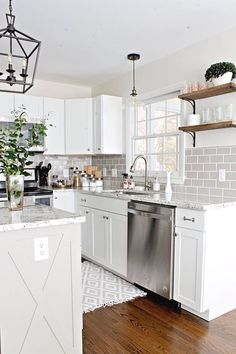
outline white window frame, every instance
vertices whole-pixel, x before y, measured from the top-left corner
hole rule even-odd
[[[126,133],[127,131],[126,140],[126,169],[128,172],[132,164],[133,148],[133,137],[135,130],[136,119],[135,118],[135,110],[127,102],[126,107]],[[181,90],[186,84],[185,81],[177,84],[170,87],[165,88],[161,90],[153,91],[145,94],[139,95],[139,99],[146,104],[151,104],[151,103],[167,99],[172,95],[176,97],[179,95]],[[173,184],[184,184],[184,176],[185,172],[184,168],[185,154],[185,138],[183,132],[181,132],[177,135],[179,135],[179,168],[178,173],[174,173],[171,178]],[[158,176],[161,183],[165,183],[166,179],[166,171],[157,171],[153,172],[148,170],[148,177],[151,178]],[[186,106],[185,102],[181,100],[181,105],[180,124],[183,125],[183,118],[186,112]],[[136,180],[143,179],[145,173],[136,172],[134,174]],[[173,137],[173,132],[169,134]],[[166,136],[168,134],[162,134]]]

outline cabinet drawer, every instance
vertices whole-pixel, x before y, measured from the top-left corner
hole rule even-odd
[[[127,204],[128,204],[127,200],[122,200],[114,198],[105,197],[101,197],[96,195],[92,195],[83,193],[79,193],[78,195],[79,201],[79,205],[101,210],[105,211],[122,215],[127,215]]]
[[[177,208],[176,211],[176,226],[179,227],[196,230],[200,231],[204,231],[205,229],[205,212],[196,210],[186,209]]]

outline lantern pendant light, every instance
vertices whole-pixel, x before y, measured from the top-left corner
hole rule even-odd
[[[15,28],[15,15],[12,14],[12,0],[9,0],[9,12],[6,16],[7,22],[7,27],[0,29],[0,91],[4,92],[23,93],[27,92],[33,85],[37,66],[41,42],[29,36]]]

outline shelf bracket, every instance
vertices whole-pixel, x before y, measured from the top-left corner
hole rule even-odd
[[[187,131],[185,132],[189,134],[190,134],[193,140],[193,147],[197,146],[196,145],[196,133],[195,132]]]
[[[193,113],[194,115],[196,112],[196,104],[195,100],[191,99],[183,99],[188,102],[192,105]]]

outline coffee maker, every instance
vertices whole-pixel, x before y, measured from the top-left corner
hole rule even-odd
[[[43,166],[43,161],[41,161],[37,167],[36,165],[36,171],[38,176],[39,186],[48,186],[48,174],[52,167],[50,163],[49,162],[47,166]]]

